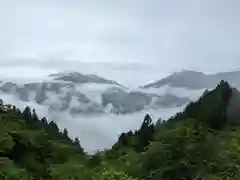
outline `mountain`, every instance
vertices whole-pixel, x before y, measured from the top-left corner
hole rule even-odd
[[[22,83],[2,82],[0,85],[0,92],[11,95],[24,102],[33,102],[48,107],[50,111],[68,112],[73,115],[82,114],[87,114],[91,115],[109,112],[116,114],[127,114],[141,111],[148,108],[152,108],[156,109],[161,108],[179,107],[188,103],[190,99],[186,97],[179,97],[171,94],[161,95],[154,93],[139,91],[138,89],[134,90],[130,90],[127,88],[114,81],[104,79],[95,75],[83,75],[76,72],[64,73],[55,74],[49,75],[49,79],[41,82]]]
[[[136,173],[139,179],[147,179],[151,180],[164,179],[178,180],[183,179],[189,180],[200,179],[210,180],[215,179],[225,179],[225,177],[232,180],[239,179],[239,170],[235,167],[239,165],[240,156],[236,154],[240,145],[238,139],[240,135],[239,107],[240,101],[234,97],[239,97],[240,92],[235,89],[231,88],[227,82],[222,81],[216,88],[211,91],[206,91],[198,100],[188,104],[185,110],[176,114],[166,121],[159,121],[154,125],[150,116],[146,115],[140,128],[134,132],[130,131],[126,133],[122,133],[117,142],[110,151],[113,153],[115,151],[127,155],[119,155],[119,159],[125,157],[129,169],[131,165],[136,166],[126,171],[131,175]],[[238,109],[238,111],[231,111],[232,107],[234,110]],[[234,117],[232,112],[238,115]]]
[[[91,155],[85,152],[81,145],[81,139],[77,138],[73,140],[69,138],[67,129],[60,129],[56,123],[45,118],[39,119],[36,111],[26,107],[23,112],[13,105],[6,105],[1,100],[0,108],[0,179],[10,180],[11,179],[34,180],[65,180],[69,179],[82,180],[140,180],[144,179],[153,180],[166,179],[177,180],[181,179],[190,180],[222,180],[226,179],[231,180],[235,180],[240,178],[239,165],[240,167],[240,122],[239,117],[240,92],[233,88],[225,81],[221,81],[216,88],[210,91],[206,91],[197,101],[192,102],[187,105],[184,111],[178,113],[167,120],[159,120],[154,124],[152,118],[147,114],[138,129],[134,131],[123,132],[119,137],[116,143],[110,148]],[[104,130],[109,131],[108,127]]]
[[[54,77],[54,80],[62,80],[67,82],[71,82],[77,84],[91,83],[102,84],[114,84],[121,85],[114,81],[105,79],[93,74],[89,75],[84,75],[78,72],[60,72],[62,73],[52,74],[48,76],[50,77]]]
[[[227,109],[227,115],[228,119],[234,120],[235,121],[239,121],[240,117],[240,95],[239,91],[235,88],[232,89],[232,94],[230,99],[229,102]]]
[[[141,88],[159,88],[167,85],[173,87],[177,87],[191,89],[193,90],[200,89],[214,88],[216,84],[222,80],[228,81],[231,85],[238,87],[240,87],[240,71],[229,72],[225,72],[213,74],[205,74],[201,72],[191,71],[186,70],[180,72],[174,73],[160,80],[150,84],[144,86]]]
[[[165,108],[178,107],[182,106],[186,104],[190,101],[190,99],[185,97],[179,97],[174,95],[168,94],[161,96],[157,94],[152,93],[148,93],[137,91],[133,91],[127,92],[121,89],[111,88],[110,88],[102,94],[102,104],[105,106],[109,104],[112,106],[112,112],[119,114],[131,113],[143,110],[146,108],[155,108],[153,109]]]

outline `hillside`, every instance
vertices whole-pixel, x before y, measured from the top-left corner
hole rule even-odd
[[[212,91],[207,91],[200,97],[198,101],[190,103],[183,112],[179,113],[167,120],[160,120],[154,125],[151,118],[148,114],[137,131],[130,131],[122,134],[112,148],[92,155],[85,154],[81,145],[81,140],[76,139],[73,141],[69,138],[67,130],[60,131],[54,122],[50,122],[45,119],[39,120],[35,111],[27,108],[22,112],[13,106],[1,105],[0,120],[0,171],[1,179],[27,179],[66,180],[66,179],[85,180],[177,180],[181,179],[186,180],[198,180],[202,179],[207,180],[235,180],[240,178],[240,125],[237,119],[239,117],[237,111],[239,105],[233,97],[239,97],[239,92],[231,88],[227,82],[223,81]]]
[[[52,121],[48,123],[46,118],[39,120],[35,110],[31,111],[27,106],[23,112],[22,112],[14,106],[8,105],[3,105],[1,102],[0,115],[0,179],[11,180],[17,180],[21,179],[26,180],[51,179],[55,180],[78,179],[89,180],[91,179],[96,180],[107,179],[116,175],[120,179],[128,176],[121,172],[115,171],[111,169],[99,166],[99,169],[92,169],[92,165],[95,161],[95,159],[84,153],[82,148],[78,139],[72,140],[68,137],[68,132],[65,128],[63,131],[59,130],[57,124]]]
[[[76,72],[63,72],[55,74],[50,74],[49,77],[54,77],[55,80],[62,80],[67,82],[71,82],[79,84],[89,83],[106,84],[113,84],[121,86],[120,84],[115,81],[105,79],[93,74],[89,75],[84,75],[80,73]]]
[[[240,76],[240,71],[227,72],[223,72],[214,74],[206,74],[201,72],[186,70],[183,71],[174,73],[164,78],[150,84],[143,86],[143,88],[159,88],[167,85],[173,87],[178,87],[195,90],[198,89],[214,88],[216,84],[220,82],[222,80],[228,81],[231,85],[238,87],[240,87],[240,80],[239,82]]]

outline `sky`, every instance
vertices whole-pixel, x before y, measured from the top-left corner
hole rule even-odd
[[[240,13],[240,0],[234,0],[148,0],[67,0],[0,0],[0,67],[19,67],[24,66],[25,70],[14,70],[13,73],[23,72],[33,75],[40,74],[40,70],[35,71],[35,69],[43,68],[51,71],[71,69],[86,73],[94,73],[120,81],[126,84],[142,84],[146,82],[156,80],[172,72],[184,69],[190,69],[207,72],[227,71],[238,69],[240,65],[240,25],[239,21]]]

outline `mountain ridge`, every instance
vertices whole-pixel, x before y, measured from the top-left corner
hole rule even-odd
[[[114,84],[122,86],[123,85],[121,85],[115,81],[106,79],[98,76],[94,74],[84,74],[77,72],[73,71],[69,71],[67,72],[63,72],[52,74],[51,74],[47,77],[53,77],[55,81],[56,80],[62,80],[68,82],[83,84],[86,83],[106,84]]]
[[[91,155],[85,152],[81,144],[81,139],[76,138],[73,140],[69,138],[67,129],[60,130],[56,123],[45,118],[39,119],[36,111],[27,107],[22,111],[13,105],[6,105],[1,99],[0,106],[0,179],[47,180],[65,180],[69,179],[84,180],[139,180],[146,179],[151,180],[168,179],[175,180],[184,179],[188,180],[199,179],[211,180],[224,179],[234,180],[239,179],[239,175],[240,157],[239,153],[240,123],[239,118],[240,111],[236,109],[237,116],[229,116],[227,113],[229,105],[239,107],[240,102],[240,98],[237,99],[237,103],[231,103],[232,100],[236,100],[236,96],[240,97],[240,92],[232,88],[226,81],[221,81],[216,88],[210,91],[205,91],[201,97],[196,101],[188,104],[184,111],[172,116],[170,119],[163,120],[159,119],[155,124],[147,113],[140,127],[134,131],[123,132],[119,137],[116,143],[110,148]]]
[[[222,80],[225,80],[229,82],[229,84],[236,86],[240,86],[240,71],[222,72],[220,72],[212,74],[207,74],[202,72],[190,70],[184,70],[182,71],[173,73],[168,76],[161,79],[152,83],[142,86],[139,87],[144,89],[153,88],[159,88],[165,85],[169,85],[173,87],[179,87],[191,89],[201,89],[214,88],[215,84],[216,84]]]
[[[86,75],[76,72],[62,72],[49,75],[50,79],[39,82],[34,82],[22,84],[21,83],[3,82],[0,86],[0,92],[15,96],[20,100],[24,102],[33,101],[40,105],[44,105],[48,106],[50,110],[57,111],[66,111],[72,114],[96,114],[108,112],[116,114],[127,114],[141,111],[148,107],[155,107],[154,108],[182,106],[191,100],[186,97],[180,97],[173,95],[160,95],[148,92],[143,92],[137,89],[133,90],[128,89],[114,81],[105,79],[95,75]]]

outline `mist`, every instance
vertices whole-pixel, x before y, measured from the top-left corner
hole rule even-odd
[[[111,147],[117,140],[121,133],[131,130],[135,130],[140,127],[145,115],[148,113],[152,118],[155,123],[160,118],[166,120],[177,112],[181,111],[185,107],[168,108],[156,109],[146,108],[140,112],[124,115],[116,115],[109,112],[106,112],[100,115],[72,115],[68,112],[62,112],[50,110],[48,106],[40,105],[33,101],[24,102],[19,100],[16,96],[0,93],[0,95],[6,104],[13,104],[22,110],[27,106],[35,109],[39,117],[47,117],[49,121],[54,120],[62,131],[66,127],[72,140],[73,138],[78,137],[85,151],[91,153]],[[35,67],[22,67],[24,66],[6,67],[2,66],[0,69],[1,80],[19,83],[38,82],[42,82],[50,80],[48,77],[49,73],[54,73],[58,70],[50,69],[42,69]],[[82,85],[80,90],[94,101],[99,101],[97,95],[105,89],[105,85],[89,85]],[[185,97],[191,93],[183,89],[173,89],[164,86],[163,89],[159,89],[157,93],[160,95],[170,91],[174,94]],[[201,92],[200,91],[192,92],[191,99],[196,99]],[[48,101],[52,103],[56,101],[53,96],[49,95]],[[138,88],[136,88],[133,83],[132,86],[129,90]],[[151,89],[145,91],[154,92]],[[122,82],[125,82],[123,77]],[[147,78],[147,73],[145,75]]]
[[[56,122],[61,130],[67,128],[69,135],[72,139],[78,137],[82,146],[86,152],[91,153],[111,147],[117,140],[121,133],[126,132],[130,130],[135,130],[139,128],[147,112],[151,117],[155,123],[159,118],[167,120],[168,118],[176,113],[182,111],[183,107],[159,109],[157,110],[149,109],[139,112],[126,115],[117,115],[109,113],[105,113],[100,115],[76,115],[74,116],[67,112],[62,112],[50,110],[47,106],[39,105],[33,101],[27,102],[23,102],[11,95],[0,93],[1,98],[3,99],[6,104],[13,104],[22,110],[27,106],[36,109],[39,118],[47,117],[49,122],[52,120]]]
[[[160,79],[174,72],[185,69],[194,70],[210,73],[235,70],[239,69],[240,65],[240,37],[239,32],[240,0],[201,0],[191,1],[185,0],[181,1],[173,0],[123,0],[119,1],[105,0],[91,0],[87,1],[79,0],[71,0],[67,1],[61,0],[0,0],[0,80],[19,83],[36,82],[41,82],[49,79],[47,75],[63,71],[75,71],[85,74],[95,74],[104,78],[113,80],[127,87],[131,90],[138,89],[138,87]],[[56,121],[61,129],[67,128],[71,137],[79,137],[82,144],[86,151],[91,152],[109,147],[116,141],[120,133],[139,127],[146,113],[150,114],[155,121],[160,117],[166,119],[185,107],[166,109],[145,109],[144,111],[127,115],[114,115],[109,113],[99,116],[71,116],[68,112],[62,113],[49,111],[47,107],[31,102],[25,103],[9,95],[0,93],[6,103],[14,104],[22,109],[26,106],[34,107],[40,116],[45,116]],[[167,86],[160,89],[151,89],[147,91],[159,94],[167,92],[195,100],[204,90],[190,91],[179,88],[172,88]]]

